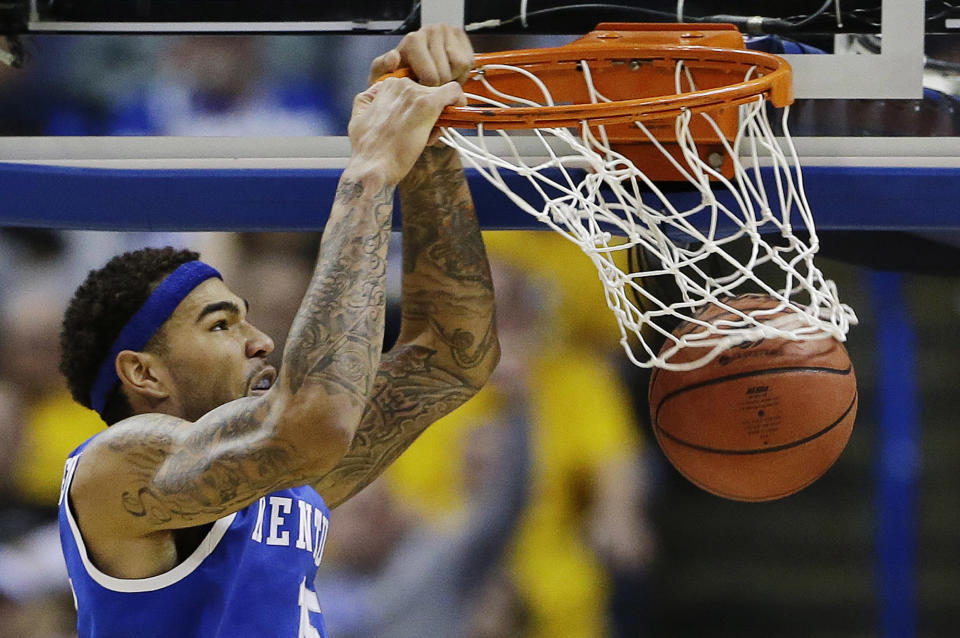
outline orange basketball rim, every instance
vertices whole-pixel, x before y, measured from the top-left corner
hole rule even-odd
[[[481,54],[476,57],[476,70],[464,85],[469,105],[445,108],[437,125],[461,129],[499,130],[593,126],[602,126],[613,147],[637,163],[656,166],[661,160],[642,148],[650,143],[636,123],[642,123],[666,146],[675,142],[674,123],[685,112],[708,114],[715,124],[695,120],[689,130],[706,155],[720,151],[718,129],[727,140],[735,139],[738,123],[737,107],[763,97],[779,109],[793,102],[792,73],[788,63],[779,56],[745,49],[743,37],[733,24],[681,24],[601,23],[595,30],[565,46]],[[400,69],[391,76],[410,76],[410,69]],[[676,179],[669,172],[656,178]]]

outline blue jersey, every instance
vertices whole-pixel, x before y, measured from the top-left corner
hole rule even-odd
[[[62,547],[77,606],[79,638],[327,638],[320,606],[312,584],[321,559],[329,527],[329,511],[318,493],[309,486],[273,492],[241,510],[216,521],[195,552],[167,573],[143,579],[118,579],[101,572],[91,562],[66,496],[86,442],[67,459],[59,504],[59,522]]]

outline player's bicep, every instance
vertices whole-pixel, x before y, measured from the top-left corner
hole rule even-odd
[[[118,525],[134,534],[174,528],[191,527],[214,521],[247,505],[266,493],[309,481],[303,461],[294,446],[274,432],[264,412],[268,408],[263,401],[251,398],[235,401],[213,411],[195,423],[164,415],[141,415],[113,426],[85,450],[71,489],[73,501],[81,516],[87,511],[106,524]]]

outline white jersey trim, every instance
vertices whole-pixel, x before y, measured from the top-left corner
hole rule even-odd
[[[195,551],[185,560],[167,572],[151,577],[139,579],[124,579],[111,576],[100,571],[91,561],[68,499],[66,497],[63,507],[82,562],[87,573],[96,583],[110,590],[122,593],[134,593],[154,591],[173,585],[191,574],[215,549],[236,517],[236,512],[217,520]],[[65,480],[64,493],[68,495],[73,476],[72,470]],[[75,461],[71,469],[76,469]]]

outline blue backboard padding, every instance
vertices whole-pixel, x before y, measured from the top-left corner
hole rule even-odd
[[[317,230],[324,226],[340,172],[336,169],[107,169],[0,163],[0,225],[69,229],[163,231],[231,230],[236,231],[278,230]],[[927,230],[960,228],[960,168],[874,167],[808,167],[804,169],[805,188],[819,229]],[[471,169],[468,176],[482,226],[489,228],[543,228],[533,217],[519,210],[506,196]],[[519,193],[531,191],[527,181],[512,174],[503,177]],[[677,194],[681,200],[691,195]]]

